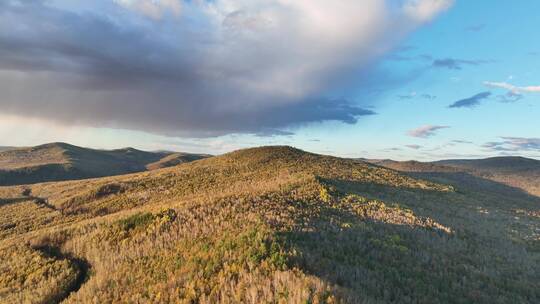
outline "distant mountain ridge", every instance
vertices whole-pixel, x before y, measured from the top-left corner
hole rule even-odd
[[[84,148],[64,143],[51,143],[34,147],[24,148],[16,148],[0,151],[0,185],[8,185],[27,184],[43,182],[91,178],[125,174],[157,169],[207,157],[208,155],[181,153],[157,152],[148,152],[130,148],[111,150],[101,150]],[[174,157],[174,161],[169,160]],[[165,159],[170,161],[161,161]]]
[[[176,153],[172,153],[162,158],[155,162],[146,165],[147,170],[155,170],[168,167],[174,166],[188,162],[195,161],[207,157],[211,157],[211,155],[203,154]]]
[[[367,160],[371,163],[403,172],[422,172],[455,173],[462,172],[470,174],[474,176],[490,180],[521,189],[533,195],[540,196],[540,161],[538,160],[521,157],[508,156],[510,157],[497,157],[482,159],[466,159],[444,160],[432,162],[403,161],[383,160]]]
[[[465,168],[472,168],[480,170],[494,170],[510,172],[540,170],[540,161],[523,157],[518,157],[510,156],[508,157],[497,157],[482,159],[476,159],[470,160],[466,159],[444,160],[435,162],[435,163],[449,166]]]

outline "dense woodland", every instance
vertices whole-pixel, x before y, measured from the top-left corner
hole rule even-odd
[[[445,172],[411,175],[359,161],[316,155],[285,146],[243,150],[155,171],[80,181],[59,182],[0,188],[0,298],[3,303],[540,303],[540,199],[520,189],[477,177]]]

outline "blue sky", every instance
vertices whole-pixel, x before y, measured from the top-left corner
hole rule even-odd
[[[263,145],[291,145],[310,151],[349,157],[412,159],[422,160],[517,155],[540,158],[540,43],[535,31],[540,27],[540,2],[532,0],[522,1],[379,0],[353,1],[223,0],[208,2],[169,0],[101,0],[90,3],[58,0],[20,2],[9,0],[0,6],[0,145],[24,146],[56,141],[101,148],[133,147],[150,150],[164,149],[218,154],[240,148]]]

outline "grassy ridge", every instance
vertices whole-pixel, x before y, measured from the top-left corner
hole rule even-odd
[[[86,261],[91,267],[87,281],[63,303],[419,303],[536,303],[540,299],[538,235],[538,201],[529,196],[502,196],[482,188],[467,187],[458,179],[445,181],[452,185],[410,177],[391,170],[355,161],[317,155],[286,147],[269,147],[245,150],[157,171],[80,182],[76,181],[0,188],[0,223],[2,230],[0,249],[36,248],[45,245],[59,248],[62,253]],[[33,289],[3,285],[6,294],[31,295]],[[0,264],[1,275],[22,271],[5,266],[9,259],[1,259]],[[39,303],[44,301],[44,295],[28,302]],[[47,199],[47,205],[39,204],[36,198]],[[63,280],[61,275],[53,273],[55,280]]]

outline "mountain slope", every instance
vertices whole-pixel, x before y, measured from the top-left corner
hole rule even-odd
[[[174,166],[185,163],[198,160],[205,158],[210,157],[210,155],[199,154],[177,153],[172,153],[166,156],[155,162],[150,163],[145,166],[148,170],[155,170],[168,167]]]
[[[433,162],[428,162],[406,161],[402,162],[389,160],[373,160],[369,162],[396,170],[405,172],[444,173],[464,173],[510,186],[521,189],[533,195],[540,196],[540,161],[521,157],[495,157],[495,158],[464,160],[445,160]]]
[[[493,158],[465,160],[444,160],[435,162],[435,163],[454,167],[475,169],[480,170],[495,170],[499,172],[518,173],[531,170],[535,171],[540,170],[540,161],[538,160],[521,157],[493,157]]]
[[[27,184],[41,182],[92,178],[138,172],[147,170],[148,165],[159,162],[164,158],[170,157],[170,153],[146,152],[130,148],[107,151],[83,148],[63,143],[53,143],[35,147],[15,149],[0,152],[0,185],[6,185]],[[207,156],[188,154],[181,154],[181,161],[193,161]],[[161,167],[175,164],[170,162],[163,162]],[[150,166],[157,168],[161,166]]]
[[[405,161],[383,160],[366,160],[367,162],[384,167],[399,171],[412,172],[459,172],[460,170],[451,166],[448,166],[443,164],[426,162],[412,161]]]
[[[478,160],[454,160],[437,162],[439,163],[457,168],[464,169],[472,174],[488,179],[499,182],[522,189],[533,195],[540,196],[540,161],[521,157],[498,157]]]
[[[455,181],[452,186],[416,178],[363,162],[318,155],[287,147],[266,147],[243,150],[155,171],[97,179],[0,188],[0,295],[6,303],[43,303],[52,298],[57,303],[100,303],[123,302],[146,303],[515,303],[537,303],[540,299],[540,262],[538,200],[530,196],[505,196]],[[32,260],[32,268],[25,267]]]

